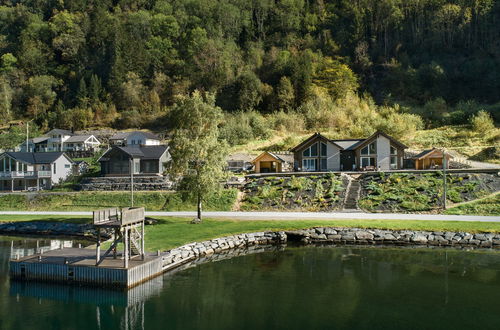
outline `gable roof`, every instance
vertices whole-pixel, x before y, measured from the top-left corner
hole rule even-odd
[[[276,154],[272,152],[266,151],[265,151],[260,154],[254,159],[253,158],[252,163],[254,163],[258,161],[260,159],[266,155],[269,155],[278,161],[284,163],[285,161],[285,160]]]
[[[343,149],[343,147],[339,145],[335,142],[334,141],[327,138],[321,134],[317,132],[315,133],[305,140],[298,145],[291,149],[290,150],[290,151],[295,152],[299,150],[309,143],[315,139],[320,139],[324,141],[329,142],[335,145],[341,149],[342,151]]]
[[[125,139],[131,135],[137,133],[143,134],[147,139],[151,139],[160,140],[160,139],[157,135],[150,132],[142,131],[133,131],[129,132],[119,132],[110,137],[109,140],[121,140]]]
[[[408,147],[394,138],[385,133],[381,131],[376,131],[376,132],[372,134],[372,135],[358,143],[350,147],[351,150],[357,149],[363,147],[369,143],[373,140],[379,135],[381,135],[385,137],[391,141],[391,142],[397,146],[402,149],[404,149],[408,148]]]
[[[58,134],[63,135],[68,135],[72,136],[74,135],[71,131],[67,130],[59,129],[53,129],[51,130],[44,135]]]
[[[65,143],[73,143],[84,142],[88,140],[89,138],[93,136],[94,135],[76,135],[72,136],[65,141]]]
[[[437,151],[441,153],[442,155],[443,150],[438,148],[433,148],[431,149],[427,149],[416,155],[411,157],[411,159],[419,160],[420,159],[425,158],[429,156],[433,153]],[[449,154],[446,154],[447,156],[447,158],[455,158],[451,155]]]
[[[45,142],[50,138],[46,136],[40,136],[42,137],[38,137],[30,139],[30,143],[31,142],[35,144],[36,144],[40,143]]]
[[[105,161],[109,159],[107,156],[110,153],[118,151],[127,154],[130,158],[153,159],[159,159],[164,153],[168,151],[169,147],[164,145],[157,145],[153,146],[115,146],[109,149],[99,158],[99,161]]]
[[[19,161],[31,164],[50,164],[54,162],[62,156],[66,157],[70,162],[74,162],[63,152],[6,152],[4,154],[9,156],[14,159]]]
[[[354,150],[351,148],[355,148],[356,145],[363,142],[366,139],[344,139],[342,140],[330,140],[334,143],[341,147],[345,150]]]

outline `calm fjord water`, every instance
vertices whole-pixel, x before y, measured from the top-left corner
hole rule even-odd
[[[11,242],[0,239],[0,330],[23,329],[273,329],[500,329],[500,251],[478,251],[470,252],[447,249],[418,249],[358,247],[295,247],[279,251],[250,255],[202,265],[158,278],[126,293],[99,289],[9,281],[7,273]],[[15,246],[34,247],[34,241],[16,241]]]

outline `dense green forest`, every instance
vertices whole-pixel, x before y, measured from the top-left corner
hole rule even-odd
[[[320,129],[322,125],[338,125],[364,117],[380,117],[379,124],[399,122],[415,127],[468,123],[471,116],[483,108],[500,122],[500,1],[492,0],[65,0],[0,0],[0,122],[29,117],[41,128],[57,127],[79,129],[95,126],[134,127],[169,126],[168,111],[178,95],[186,95],[197,89],[216,94],[216,104],[226,111],[229,121],[241,125],[243,113],[254,131],[264,124],[262,114],[275,115],[275,121],[296,125],[298,115],[305,128]],[[352,134],[361,135],[367,128],[353,128]],[[336,112],[326,120],[331,111]]]

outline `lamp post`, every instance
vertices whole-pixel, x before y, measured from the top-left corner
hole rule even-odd
[[[442,160],[443,168],[443,209],[446,210],[447,204],[447,174],[446,176],[447,160],[446,153],[443,149],[443,162]]]
[[[134,205],[134,189],[133,184],[134,186],[133,170],[134,172],[133,168],[134,162],[132,157],[130,160],[130,183],[131,201],[131,207],[135,206]]]

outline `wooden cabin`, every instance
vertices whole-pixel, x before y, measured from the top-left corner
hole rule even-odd
[[[278,173],[283,172],[283,168],[286,162],[285,160],[278,155],[274,153],[266,151],[262,153],[253,160],[254,168],[255,173]]]
[[[412,157],[415,163],[415,169],[419,170],[432,169],[443,169],[443,155],[444,151],[442,149],[434,148],[432,149],[426,150]],[[448,170],[450,161],[453,157],[446,153],[446,167]]]

